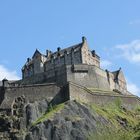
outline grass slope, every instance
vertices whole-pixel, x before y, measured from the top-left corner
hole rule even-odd
[[[88,138],[88,140],[125,140],[140,140],[140,107],[136,107],[136,109],[132,111],[133,110],[128,110],[121,105],[121,100],[119,99],[114,102],[114,103],[103,106],[96,105],[94,104],[90,105],[91,110],[99,115],[103,117],[109,122],[108,125],[105,126],[99,122],[99,126],[100,130],[97,134],[91,134]]]
[[[140,140],[140,106],[135,108],[135,110],[129,110],[122,106],[122,102],[121,101],[119,97],[114,103],[103,105],[105,106],[101,106],[96,104],[87,104],[75,101],[88,108],[93,116],[96,116],[97,132],[98,133],[93,132],[95,133],[90,132],[90,136],[88,133],[88,140]],[[58,113],[62,113],[60,112],[68,105],[65,103],[64,103],[57,105],[52,107],[52,106],[49,107],[47,112],[44,114],[33,123],[32,126],[34,126],[48,119],[52,119],[53,121],[53,117]],[[76,113],[74,118],[70,116],[65,119],[65,120],[70,121],[82,121],[81,118],[77,117],[77,115]],[[107,123],[102,123],[105,122]]]

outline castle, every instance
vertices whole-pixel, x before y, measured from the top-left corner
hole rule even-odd
[[[100,57],[96,54],[95,50],[91,51],[89,49],[86,38],[82,36],[82,42],[80,43],[65,49],[61,50],[61,47],[57,48],[57,51],[53,53],[49,50],[47,50],[45,55],[40,53],[37,49],[31,58],[27,58],[27,62],[25,64],[22,69],[22,74],[23,80],[26,79],[30,79],[33,78],[33,81],[37,83],[40,82],[56,82],[63,85],[67,83],[65,82],[71,81],[75,83],[89,87],[99,88],[109,90],[114,90],[122,92],[123,94],[127,94],[127,87],[125,78],[123,73],[121,69],[118,70],[113,72],[108,71],[108,70],[104,71],[104,70],[100,68]]]
[[[65,49],[57,48],[57,52],[52,52],[49,50],[47,50],[45,55],[36,50],[32,57],[33,58],[27,58],[26,62],[22,68],[22,79],[17,81],[8,81],[7,79],[3,79],[2,84],[0,87],[0,111],[5,111],[10,110],[10,112],[14,112],[16,106],[18,101],[24,101],[24,103],[33,102],[39,100],[46,99],[53,104],[57,104],[69,100],[80,100],[85,102],[98,103],[102,104],[111,102],[120,97],[123,101],[124,105],[132,107],[136,105],[140,104],[139,98],[130,93],[127,89],[127,85],[124,74],[121,69],[117,70],[118,71],[111,72],[107,70],[103,70],[100,66],[100,57],[96,54],[95,50],[90,51],[86,38],[82,36],[82,42],[78,44],[72,46]]]

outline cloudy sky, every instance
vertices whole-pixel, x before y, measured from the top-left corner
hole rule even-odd
[[[21,68],[25,61],[27,57],[31,57],[37,47],[43,54],[47,48],[55,51],[57,47],[63,48],[81,42],[81,37],[86,36],[89,46],[91,50],[95,49],[97,53],[101,56],[101,64],[102,68],[111,70],[112,71],[120,68],[121,67],[124,72],[128,82],[128,89],[136,95],[140,95],[140,25],[140,0],[70,0],[40,0],[42,1],[34,0],[1,0],[0,3],[0,79],[6,78],[9,79],[19,79],[21,76]]]

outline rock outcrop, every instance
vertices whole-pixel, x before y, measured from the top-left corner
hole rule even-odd
[[[121,107],[121,102],[117,101],[113,105],[100,106],[93,104],[86,104],[76,101],[68,101],[59,105],[53,106],[46,100],[36,102],[32,103],[28,103],[22,104],[22,108],[18,108],[18,110],[21,109],[21,110],[9,116],[1,113],[0,120],[0,139],[3,140],[88,140],[100,139],[103,135],[105,140],[109,137],[105,134],[109,134],[110,139],[112,135],[116,137],[116,140],[121,139],[124,135],[126,138],[134,138],[138,140],[140,138],[139,131],[140,116],[140,112],[139,108],[135,111],[128,110],[122,106]],[[21,100],[15,101],[17,106],[21,105]]]

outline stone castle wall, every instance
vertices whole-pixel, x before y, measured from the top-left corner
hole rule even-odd
[[[62,89],[55,84],[41,84],[39,85],[32,85],[17,87],[10,87],[5,88],[4,99],[0,107],[2,109],[6,109],[11,107],[12,103],[13,102],[15,98],[22,96],[25,96],[26,100],[30,102],[34,102],[40,100],[46,99],[50,101],[55,98],[55,96],[59,94],[61,90]],[[59,96],[58,99],[56,100],[59,100]]]
[[[65,65],[60,66],[62,67],[51,67],[45,72],[37,74],[34,76],[29,77],[25,78],[22,80],[21,80],[18,82],[16,83],[23,85],[33,84],[44,83],[54,83],[54,82],[58,84],[59,85],[65,85],[67,81],[66,73],[66,69]]]
[[[123,74],[120,74],[119,77],[118,82],[114,80],[114,75],[110,72],[105,71],[102,69],[94,65],[80,64],[75,64],[71,65],[61,65],[57,67],[49,67],[45,72],[41,73],[39,73],[30,77],[25,78],[17,82],[20,85],[36,84],[47,83],[57,83],[57,85],[62,86],[64,86],[67,82],[71,81],[71,82],[79,84],[90,88],[90,87],[95,88],[107,90],[111,90],[111,91],[115,90],[124,94],[126,94],[128,93],[127,89],[126,84]],[[122,80],[123,78],[124,80]]]
[[[82,85],[86,87],[91,87],[96,88],[105,89],[109,90],[110,88],[107,78],[106,72],[103,70],[95,66],[89,65],[74,65],[71,67],[72,66],[67,66],[67,81],[69,81]]]
[[[26,102],[34,102],[40,100],[47,99],[50,103],[55,104],[56,104],[69,100],[75,100],[87,103],[92,103],[104,105],[104,104],[108,104],[112,102],[116,102],[119,98],[122,102],[122,105],[126,106],[128,108],[132,109],[136,106],[140,105],[140,100],[139,98],[135,96],[121,95],[117,93],[115,94],[109,94],[110,91],[107,92],[109,93],[105,93],[105,94],[99,91],[94,93],[91,93],[91,91],[83,86],[76,84],[72,82],[68,82],[65,86],[61,87],[56,85],[57,84],[44,84],[32,85],[17,87],[9,87],[5,88],[5,93],[4,93],[2,88],[0,88],[0,94],[1,96],[3,92],[4,94],[2,103],[1,101],[0,109],[10,109],[13,102],[15,98],[22,96],[25,96]]]
[[[105,89],[109,90],[110,88],[110,87],[109,83],[107,79],[107,75],[105,71],[101,69],[100,68],[93,65],[87,65],[79,64],[77,65],[63,65],[60,67],[53,67],[47,71],[43,73],[39,74],[35,75],[37,76],[31,76],[33,77],[26,78],[21,81],[23,85],[24,84],[28,84],[43,83],[48,83],[55,82],[59,85],[63,86],[64,85],[68,82],[70,81],[87,87],[91,87],[96,88]]]
[[[82,86],[75,84],[70,82],[67,86],[68,86],[69,99],[71,100],[75,100],[83,102],[88,103],[96,104],[105,105],[109,104],[113,102],[117,102],[118,100],[121,101],[121,104],[126,107],[130,109],[136,109],[134,108],[140,105],[140,99],[138,97],[134,96],[123,95],[115,94],[117,95],[109,94],[103,94],[98,92],[93,94],[94,93],[91,93]]]

